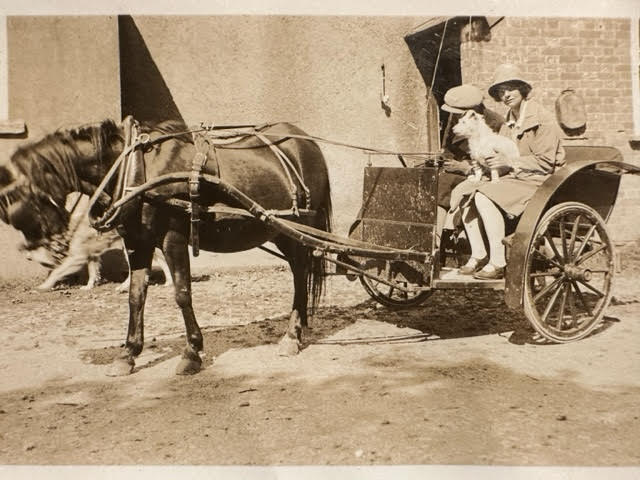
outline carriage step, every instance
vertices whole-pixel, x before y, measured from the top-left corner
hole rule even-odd
[[[439,278],[433,280],[432,287],[437,289],[452,288],[464,289],[471,288],[479,288],[499,290],[503,290],[505,286],[505,279],[491,280],[482,280],[476,279],[469,275],[460,274],[457,269],[447,268],[441,269]]]

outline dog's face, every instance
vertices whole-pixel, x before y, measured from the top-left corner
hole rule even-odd
[[[457,135],[467,138],[471,137],[482,131],[482,124],[485,124],[484,116],[472,110],[468,110],[465,114],[461,116],[456,124],[453,128],[453,132]]]

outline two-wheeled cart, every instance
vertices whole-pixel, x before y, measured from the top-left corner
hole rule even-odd
[[[613,147],[567,146],[566,165],[556,170],[539,188],[506,238],[507,265],[504,280],[477,280],[468,275],[461,275],[447,261],[451,257],[460,259],[466,253],[451,232],[438,232],[438,184],[443,172],[440,158],[434,154],[420,167],[407,167],[399,154],[403,167],[365,167],[361,210],[346,237],[297,223],[295,217],[267,210],[235,187],[217,176],[197,172],[197,180],[214,186],[240,207],[206,207],[202,213],[241,215],[252,217],[312,249],[314,254],[336,264],[336,270],[359,280],[370,296],[380,303],[390,307],[409,307],[422,303],[437,289],[487,288],[504,290],[506,306],[521,310],[537,332],[550,342],[567,342],[583,338],[598,326],[612,297],[612,283],[616,267],[614,247],[605,223],[613,209],[623,173],[640,173],[640,169],[624,162],[621,153]],[[162,176],[133,189],[116,204],[122,204],[139,195],[153,197],[152,189],[163,184],[182,181],[193,181],[193,171]],[[174,204],[189,209],[189,202],[169,198]]]

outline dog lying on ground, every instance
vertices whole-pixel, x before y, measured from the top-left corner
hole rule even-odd
[[[495,133],[486,123],[482,115],[470,109],[461,117],[453,128],[453,132],[458,135],[467,139],[472,163],[473,173],[476,180],[480,180],[483,174],[489,169],[485,159],[499,155],[509,158],[519,157],[519,151],[515,142],[509,138]],[[495,169],[491,169],[490,173],[491,177],[491,181],[497,181],[501,173]]]
[[[78,200],[78,194],[70,194],[67,200],[67,210],[71,209],[70,205],[76,205],[70,218],[66,237],[69,243],[53,240],[49,243],[49,247],[26,252],[27,258],[36,261],[47,268],[53,269],[45,281],[36,288],[43,290],[50,290],[63,280],[79,272],[87,265],[88,281],[81,289],[92,289],[100,280],[101,264],[106,252],[117,250],[126,261],[121,238],[113,231],[101,233],[91,227],[87,213],[88,205],[88,197],[84,196]],[[153,263],[161,268],[165,276],[166,285],[172,285],[172,278],[167,264],[161,252],[157,248],[154,254]],[[130,279],[128,276],[125,281],[115,289],[119,292],[128,291]]]

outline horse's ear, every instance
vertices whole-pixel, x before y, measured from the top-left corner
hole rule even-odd
[[[109,143],[115,140],[122,140],[123,132],[123,123],[118,123],[111,119],[103,120],[102,129],[106,134],[105,138],[107,139]]]

